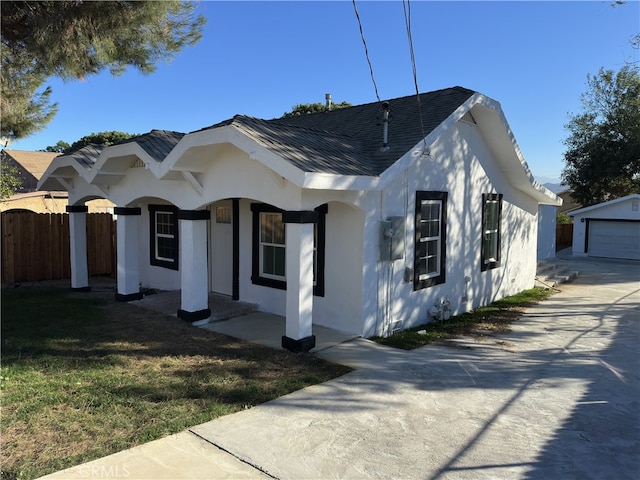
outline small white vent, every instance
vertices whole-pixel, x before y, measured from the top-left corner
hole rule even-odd
[[[463,116],[460,120],[471,124],[476,124],[476,122],[470,111],[467,111]]]
[[[131,168],[143,168],[145,167],[145,163],[140,159],[137,159],[134,164],[133,164]]]

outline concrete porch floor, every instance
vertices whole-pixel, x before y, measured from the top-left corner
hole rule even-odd
[[[282,349],[281,343],[285,330],[286,321],[284,317],[264,312],[257,311],[257,305],[243,302],[233,301],[227,297],[211,293],[209,297],[209,304],[212,314],[210,322],[197,327],[211,331],[277,349]],[[170,291],[145,295],[143,299],[129,302],[134,305],[171,316],[177,316],[177,312],[180,307],[180,291]],[[314,325],[312,331],[316,338],[316,346],[310,352],[318,352],[358,337],[358,335],[342,332],[325,327]]]

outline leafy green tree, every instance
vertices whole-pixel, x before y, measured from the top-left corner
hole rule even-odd
[[[571,116],[566,127],[571,134],[563,141],[567,148],[564,154],[565,166],[561,175],[563,182],[573,189],[572,196],[577,203],[587,206],[634,193],[640,193],[640,76],[637,67],[627,65],[617,72],[610,70],[600,69],[596,76],[587,76],[588,90],[580,96],[584,112]]]
[[[69,153],[90,144],[105,145],[112,145],[131,138],[138,135],[117,131],[105,131],[103,132],[97,132],[84,136],[70,145],[66,141],[60,140],[53,146],[49,146],[43,151],[52,152],[56,152],[64,154]]]
[[[281,118],[304,115],[312,113],[326,112],[326,105],[323,103],[317,102],[319,103],[298,104],[294,106],[290,112],[285,112]],[[353,106],[348,102],[344,101],[340,103],[333,103],[331,107],[332,110]]]
[[[6,198],[15,194],[22,186],[22,179],[16,166],[7,161],[6,154],[3,149],[1,154],[0,171],[0,198]]]
[[[2,3],[1,54],[2,58],[1,107],[2,118],[1,135],[10,138],[23,138],[43,128],[55,115],[58,105],[50,103],[51,88],[44,85],[48,78],[57,77],[67,80],[80,79],[107,69],[114,75],[122,74],[130,65],[145,73],[152,73],[160,61],[169,62],[186,46],[195,44],[201,37],[206,18],[195,13],[196,3],[176,0],[158,1],[120,1],[98,2],[82,0],[44,1],[4,1]]]
[[[572,223],[572,220],[570,216],[565,212],[557,212],[556,215],[556,224],[568,224]]]
[[[63,153],[69,149],[70,145],[66,142],[62,140],[59,140],[56,144],[52,146],[48,146],[43,150],[41,151],[56,153]]]

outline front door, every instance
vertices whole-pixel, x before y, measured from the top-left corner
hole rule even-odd
[[[211,264],[211,290],[214,292],[231,296],[233,292],[232,288],[233,276],[233,208],[231,200],[223,200],[212,205],[211,237],[212,241]]]

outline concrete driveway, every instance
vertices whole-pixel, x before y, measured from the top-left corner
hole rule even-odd
[[[640,264],[588,260],[572,261],[581,277],[544,302],[528,310],[510,333],[479,341],[461,338],[456,347],[427,346],[410,352],[398,351],[359,338],[322,351],[317,355],[356,367],[354,372],[340,378],[290,394],[263,405],[200,425],[180,434],[47,477],[52,478],[87,478],[87,474],[126,467],[127,478],[261,478],[302,479],[374,478],[407,479],[640,479]]]

